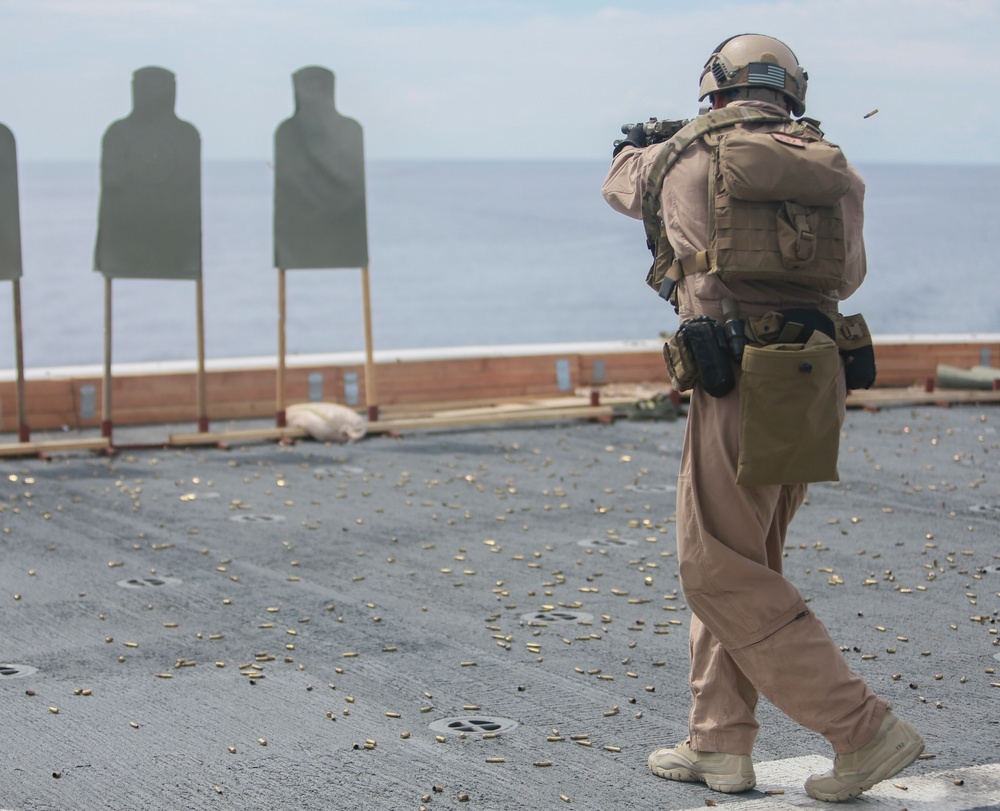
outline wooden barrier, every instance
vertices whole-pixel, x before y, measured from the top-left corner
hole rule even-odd
[[[473,356],[458,351],[438,357],[425,357],[416,352],[386,353],[378,361],[380,412],[386,417],[421,410],[564,396],[582,388],[599,388],[625,384],[664,389],[670,387],[657,340],[622,347],[620,343],[531,347],[493,347]],[[938,364],[969,368],[982,364],[985,355],[1000,363],[1000,335],[934,339],[902,338],[875,341],[878,377],[875,391],[886,388],[904,389],[934,378]],[[163,371],[138,366],[117,370],[112,382],[116,425],[158,424],[196,420],[197,373],[192,363],[189,369]],[[101,427],[101,375],[91,370],[62,369],[45,374],[28,372],[24,385],[26,411],[32,430],[73,429]],[[269,417],[275,413],[274,366],[264,360],[250,369],[237,360],[228,366],[218,362],[206,372],[205,391],[208,415],[213,421]],[[362,411],[366,403],[364,358],[354,354],[337,356],[313,356],[286,369],[287,402],[308,402],[319,388],[322,401],[343,403]],[[0,381],[0,432],[17,432],[16,380],[9,374]]]

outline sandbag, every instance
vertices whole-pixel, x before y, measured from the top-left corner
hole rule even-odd
[[[289,426],[298,427],[307,431],[311,437],[319,441],[348,442],[359,440],[365,436],[366,430],[362,417],[353,410],[341,404],[318,402],[294,404],[286,408],[286,421]]]

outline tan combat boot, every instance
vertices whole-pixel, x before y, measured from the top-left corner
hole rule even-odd
[[[727,793],[739,793],[753,788],[757,784],[751,757],[747,755],[699,752],[690,748],[688,740],[672,748],[657,749],[649,755],[648,763],[653,774],[669,780],[688,782],[704,782],[712,790]]]
[[[821,775],[813,775],[805,781],[805,789],[809,796],[819,800],[831,802],[842,802],[858,796],[879,782],[893,776],[914,762],[924,749],[924,742],[913,727],[887,710],[879,731],[870,742],[857,751],[835,756],[833,769]]]

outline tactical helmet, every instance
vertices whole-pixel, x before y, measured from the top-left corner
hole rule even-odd
[[[747,87],[760,87],[771,88],[784,94],[791,103],[793,114],[801,117],[805,111],[805,99],[808,76],[799,64],[795,54],[783,43],[772,37],[755,34],[743,34],[727,39],[717,46],[705,65],[700,80],[700,101],[716,91]]]

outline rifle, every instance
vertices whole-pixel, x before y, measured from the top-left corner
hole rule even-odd
[[[690,119],[667,120],[652,117],[642,125],[648,145],[665,141],[672,137],[684,126],[689,123]],[[621,133],[627,134],[638,125],[631,123],[621,125]],[[624,139],[613,142],[616,148]]]

